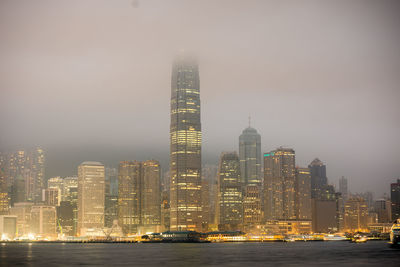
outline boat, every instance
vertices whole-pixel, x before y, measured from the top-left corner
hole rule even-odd
[[[393,247],[400,247],[400,219],[397,219],[396,221],[391,228],[390,235],[390,245]]]
[[[352,243],[363,243],[367,242],[368,238],[366,236],[358,235],[354,235],[352,239],[351,240]]]

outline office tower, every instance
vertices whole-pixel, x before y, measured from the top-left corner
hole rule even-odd
[[[0,240],[12,240],[16,237],[17,229],[16,227],[17,223],[17,217],[12,215],[0,215]]]
[[[219,230],[235,230],[239,229],[242,222],[242,214],[243,210],[242,201],[242,186],[240,180],[240,163],[239,158],[236,152],[226,152],[221,154],[218,173],[218,199],[217,206],[218,226]]]
[[[169,231],[170,229],[170,209],[169,192],[165,191],[163,191],[161,197],[161,231]]]
[[[119,189],[118,198],[118,218],[119,224],[122,228],[124,234],[128,235],[136,233],[138,227],[141,223],[140,218],[141,218],[140,209],[141,204],[140,202],[141,198],[140,194],[141,173],[141,166],[140,162],[134,161],[124,161],[119,163],[118,178],[118,185]]]
[[[160,181],[161,177],[160,170],[160,165],[158,161],[152,160],[147,160],[142,163],[142,170],[141,207],[141,221],[142,225],[145,229],[152,230],[152,227],[155,231],[155,227],[161,223],[161,208],[160,210],[161,196],[160,188],[161,186]]]
[[[10,208],[10,215],[14,215],[17,216],[17,227],[18,231],[17,236],[19,237],[26,236],[30,233],[31,215],[31,211],[33,204],[34,203],[28,202],[23,202],[19,203],[15,203],[13,207]]]
[[[70,201],[61,201],[59,206],[57,208],[56,206],[57,213],[58,229],[60,234],[62,235],[69,236],[73,236],[75,235],[74,224],[74,207]]]
[[[296,180],[295,184],[296,198],[295,202],[296,208],[296,218],[299,220],[312,220],[311,192],[311,179],[310,170],[307,168],[302,168],[296,167]]]
[[[57,237],[56,228],[56,207],[52,206],[38,205],[34,205],[31,209],[31,219],[30,223],[31,229],[31,233],[37,237],[35,238],[46,239],[54,239]]]
[[[53,206],[59,206],[61,201],[61,190],[58,188],[46,188],[48,189],[43,189],[42,201],[46,204],[44,205]]]
[[[261,193],[262,193],[260,185],[248,185],[243,187],[243,220],[244,230],[247,232],[251,232],[255,230],[260,225],[262,220],[261,215],[262,217],[261,206]]]
[[[366,203],[364,199],[360,198],[349,198],[345,204],[344,211],[345,209],[344,218],[344,231],[348,232],[367,231],[368,215],[368,208]]]
[[[45,152],[42,148],[38,147],[36,147],[31,151],[30,166],[31,175],[33,182],[33,196],[30,197],[35,201],[40,201],[41,197],[42,191],[45,187],[46,182],[45,179]]]
[[[324,186],[328,185],[327,184],[326,167],[323,163],[323,162],[316,158],[309,164],[308,168],[310,169],[311,179],[311,197],[314,198],[321,198],[321,191],[323,191]]]
[[[261,185],[261,174],[260,176],[261,168],[261,137],[254,128],[250,127],[243,130],[243,131],[239,138],[239,152],[241,175],[241,181],[243,185]]]
[[[194,230],[201,231],[202,213],[201,204],[201,142],[202,138],[201,133],[200,110],[200,87],[198,66],[195,60],[181,56],[176,59],[173,65],[172,71],[171,88],[171,109],[170,140],[170,164],[171,186],[170,192],[171,200],[171,207],[170,224],[171,230]]]
[[[295,204],[295,157],[295,152],[293,149],[281,147],[273,151],[264,154],[264,192],[265,196],[264,198],[265,220],[296,219]]]
[[[7,185],[6,166],[5,159],[1,153],[0,155],[0,215],[4,215],[8,214],[9,208],[8,189]]]
[[[203,196],[207,199],[208,203],[208,207],[209,209],[207,213],[207,211],[203,211],[203,215],[208,216],[208,224],[209,228],[216,228],[217,223],[216,220],[216,207],[218,192],[217,194],[218,186],[218,167],[217,165],[209,164],[205,164],[202,169],[202,173],[203,181],[207,181],[208,191],[208,196],[205,196],[206,192],[202,192]],[[203,217],[203,221],[206,220]],[[204,191],[203,188],[202,191]]]
[[[346,201],[348,198],[348,180],[343,176],[342,176],[339,181],[339,191],[341,194],[344,201]]]
[[[211,200],[210,191],[210,181],[208,180],[202,179],[202,192],[201,190],[202,196],[201,195],[202,205],[202,210],[203,214],[202,215],[202,225],[203,231],[208,231],[209,227],[214,222],[210,220],[210,198]]]
[[[392,221],[395,221],[396,219],[400,219],[400,179],[397,179],[397,183],[391,183],[391,199],[392,207],[391,211],[392,215]]]
[[[74,176],[75,177],[66,177],[62,180],[64,180],[64,191],[62,195],[63,195],[63,201],[67,201],[71,203],[73,210],[73,231],[72,235],[76,235],[77,234],[78,222],[78,177]]]
[[[116,168],[105,167],[105,226],[109,228],[113,226],[115,220],[118,220],[118,172]]]
[[[26,183],[25,176],[20,174],[18,176],[13,179],[13,184],[11,188],[11,204],[14,205],[14,203],[23,202],[28,201],[26,191]]]
[[[47,184],[47,188],[55,188],[59,189],[59,197],[60,201],[63,200],[65,200],[64,193],[65,193],[64,186],[64,179],[63,179],[60,177],[55,177],[48,179]]]
[[[92,231],[102,229],[104,226],[104,198],[105,194],[104,181],[104,165],[98,162],[89,162],[83,162],[78,168],[78,229],[77,233],[82,236],[86,235],[87,231]]]
[[[378,223],[388,223],[392,221],[391,208],[391,201],[386,199],[379,199],[374,202],[374,212],[377,213],[378,219]]]

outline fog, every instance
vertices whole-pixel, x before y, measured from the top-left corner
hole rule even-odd
[[[160,160],[164,170],[168,170],[169,152],[169,111],[171,66],[174,56],[184,50],[197,56],[200,70],[203,141],[203,163],[217,164],[220,153],[227,150],[238,150],[238,138],[251,116],[251,124],[262,135],[262,151],[267,152],[281,145],[295,148],[297,165],[307,166],[316,156],[326,163],[329,181],[335,185],[341,176],[348,177],[351,192],[374,191],[377,198],[389,191],[389,183],[400,177],[400,104],[400,30],[400,3],[396,1],[220,1],[86,0],[0,0],[0,151],[39,145],[47,150],[47,177],[73,175],[79,163],[85,160],[97,160],[114,167],[121,160],[143,160],[152,158]]]

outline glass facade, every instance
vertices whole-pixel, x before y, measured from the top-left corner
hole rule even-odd
[[[241,182],[245,185],[261,185],[261,137],[254,128],[248,127],[242,133],[239,138],[239,152],[241,175]]]
[[[189,58],[179,57],[175,60],[172,68],[171,99],[170,146],[170,170],[171,180],[170,193],[171,203],[170,228],[172,231],[179,230],[194,230],[201,231],[202,217],[201,186],[201,144],[202,140],[200,116],[200,87],[198,66],[195,60]]]

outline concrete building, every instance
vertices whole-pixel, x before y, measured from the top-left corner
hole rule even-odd
[[[296,180],[295,184],[296,198],[295,202],[296,210],[296,218],[299,220],[311,220],[312,218],[311,192],[311,179],[310,170],[307,168],[302,168],[296,167]]]
[[[17,216],[9,215],[0,215],[0,240],[12,240],[16,237],[17,229]]]
[[[87,231],[91,231],[94,229],[102,229],[104,226],[104,206],[105,200],[104,175],[104,165],[98,162],[93,162],[89,161],[87,162],[83,162],[78,168],[78,229],[77,233],[82,236],[85,236]]]
[[[33,204],[34,203],[28,202],[23,202],[19,203],[14,203],[14,206],[10,208],[10,215],[13,215],[17,217],[17,237],[21,237],[26,236],[30,233],[31,217],[31,211]]]
[[[236,152],[225,152],[221,154],[218,173],[218,198],[216,212],[218,220],[218,229],[221,231],[234,230],[238,230],[241,228],[243,207],[242,200],[243,202],[242,193],[242,186],[240,180],[240,165],[239,158]]]
[[[75,233],[74,218],[74,208],[73,204],[69,201],[61,201],[59,206],[56,207],[58,224],[58,233],[65,236],[75,236],[76,232]]]
[[[391,207],[391,201],[386,199],[379,199],[374,202],[374,212],[377,213],[378,219],[378,223],[387,223],[392,222]]]
[[[261,137],[254,128],[250,127],[243,130],[243,131],[239,138],[239,154],[241,174],[241,183],[244,185],[256,185],[261,186],[262,182],[261,175],[261,166],[262,162],[261,155]]]
[[[360,198],[350,198],[345,202],[344,225],[344,230],[347,232],[368,231],[368,207],[364,199]]]
[[[392,207],[391,211],[392,215],[392,221],[394,221],[398,219],[400,219],[400,179],[397,179],[397,183],[392,183],[391,186],[391,199]]]
[[[199,74],[197,62],[193,59],[188,57],[181,56],[176,58],[172,68],[171,95],[171,109],[170,140],[170,164],[171,186],[170,193],[171,199],[171,207],[170,226],[172,231],[181,230],[188,230],[201,231],[202,225],[201,179],[201,144],[202,140],[200,116],[200,87]]]
[[[337,214],[337,203],[335,200],[319,199],[313,198],[312,201],[312,222],[313,232],[318,233],[327,233],[336,232],[339,230]]]
[[[296,213],[295,200],[296,196],[295,189],[295,179],[296,175],[295,166],[295,152],[293,149],[281,147],[273,151],[264,154],[264,212],[265,220],[296,219]]]
[[[36,238],[41,239],[57,239],[56,224],[56,207],[52,206],[38,205],[34,205],[31,209],[30,233],[32,233]]]
[[[326,166],[317,158],[316,158],[309,164],[308,168],[310,169],[311,179],[311,197],[314,198],[320,199],[324,187],[328,184],[327,180],[326,171]]]
[[[262,216],[261,197],[262,193],[261,186],[255,185],[248,185],[243,187],[243,230],[246,232],[251,232],[258,231],[259,227],[262,222]]]
[[[348,197],[348,180],[343,176],[342,176],[339,181],[339,191],[341,194],[344,201],[347,201]]]
[[[42,197],[42,201],[46,204],[44,205],[55,206],[59,206],[61,201],[61,192],[60,188],[52,187],[54,188],[51,188],[43,189]]]

